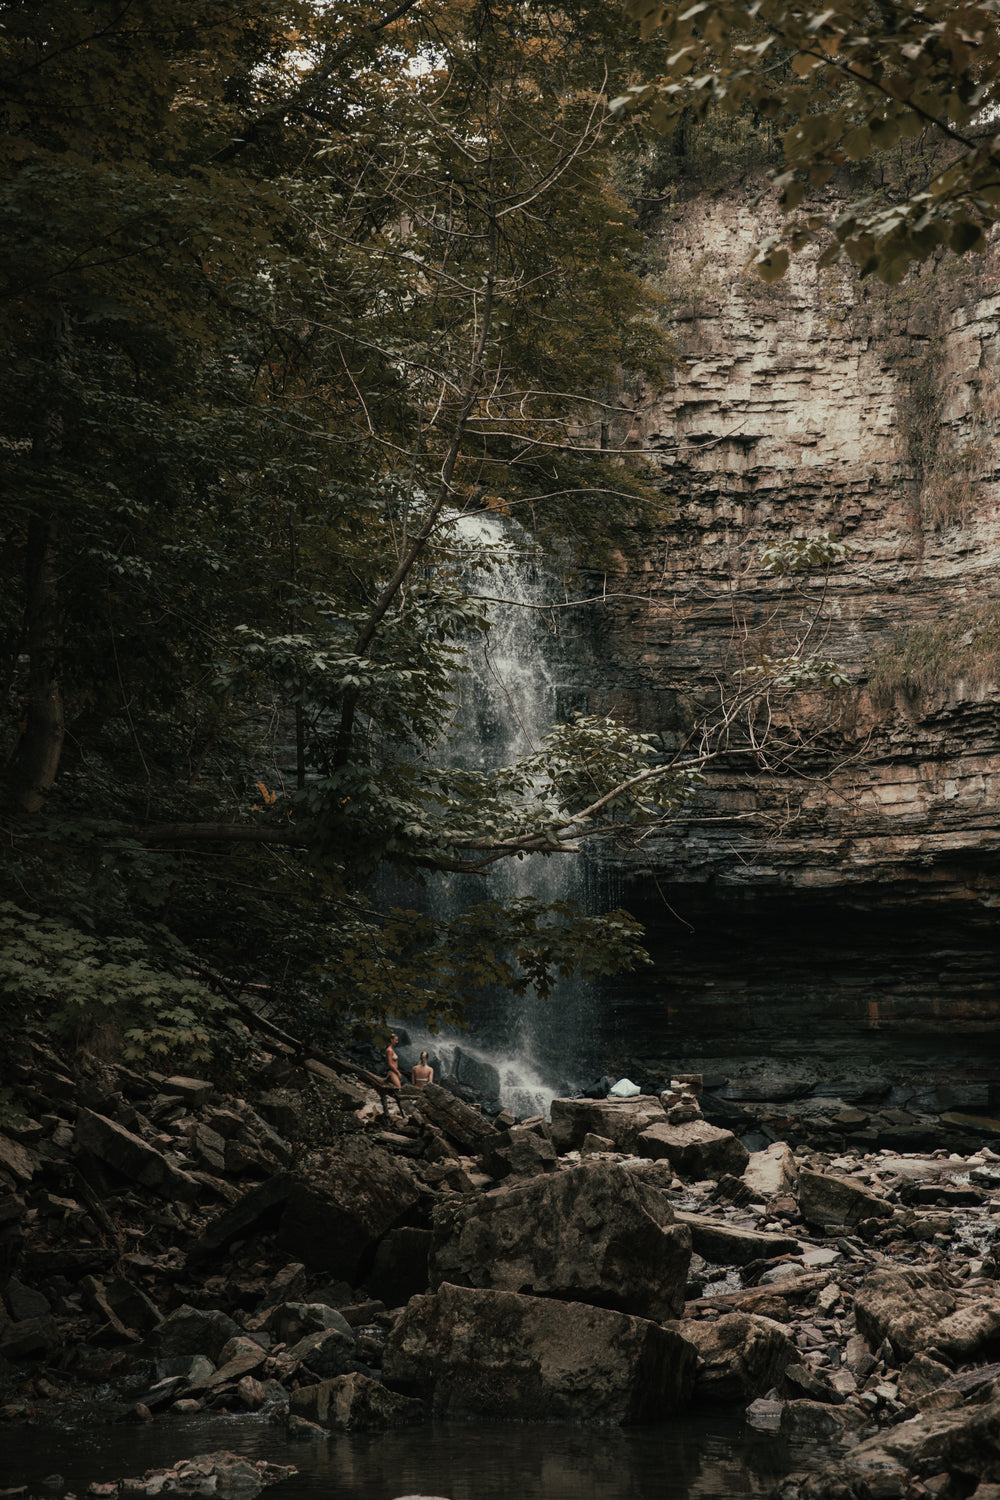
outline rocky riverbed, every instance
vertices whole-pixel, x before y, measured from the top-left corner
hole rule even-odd
[[[203,1079],[136,1070],[112,1061],[61,1056],[31,1037],[8,1063],[0,1136],[0,1421],[53,1423],[95,1401],[120,1420],[156,1423],[165,1413],[268,1412],[288,1433],[290,1467],[298,1445],[334,1432],[371,1431],[443,1417],[564,1421],[612,1426],[668,1422],[690,1411],[742,1409],[756,1426],[816,1441],[824,1465],[781,1481],[779,1500],[996,1500],[1000,1493],[1000,1267],[994,1252],[1000,1202],[1000,1124],[957,1111],[863,1109],[837,1098],[766,1099],[743,1081],[737,1119],[729,1088],[686,1076],[629,1097],[554,1099],[548,1119],[494,1116],[445,1086],[393,1091],[355,1062],[277,1043],[247,1068],[239,1096]],[[101,1486],[103,1500],[181,1490],[252,1493],[287,1471],[208,1453],[194,1465]]]

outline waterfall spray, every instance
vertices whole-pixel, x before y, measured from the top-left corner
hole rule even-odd
[[[469,645],[469,668],[456,687],[460,700],[447,751],[453,765],[486,772],[534,752],[558,718],[558,643],[545,609],[552,601],[552,582],[538,566],[529,538],[501,517],[483,513],[461,518],[456,524],[459,538],[473,552],[490,554],[490,567],[473,571],[469,591],[491,599],[489,632]],[[407,1026],[411,1046],[402,1053],[407,1067],[423,1047],[437,1054],[445,1069],[489,1093],[484,1081],[496,1078],[500,1100],[517,1115],[545,1112],[553,1094],[586,1080],[574,1076],[571,1058],[588,1023],[590,988],[583,980],[562,981],[544,1002],[536,995],[485,994],[470,1018],[471,1033],[432,1037]],[[580,895],[583,876],[576,857],[535,855],[500,861],[490,871],[490,896],[503,902],[530,895],[544,902]],[[444,918],[482,898],[482,888],[472,876],[441,876],[428,883],[430,910]]]

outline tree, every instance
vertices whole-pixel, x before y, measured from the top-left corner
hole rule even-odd
[[[755,266],[765,281],[783,276],[792,253],[822,242],[821,266],[849,256],[864,276],[873,272],[889,284],[900,281],[914,261],[923,261],[942,248],[959,255],[984,249],[986,234],[1000,216],[1000,138],[997,134],[997,106],[1000,95],[1000,9],[994,0],[930,0],[915,6],[904,0],[854,0],[822,6],[771,0],[749,6],[725,3],[662,4],[657,0],[626,0],[626,10],[657,43],[657,79],[632,84],[611,105],[620,114],[642,104],[658,128],[669,128],[686,111],[701,119],[713,107],[734,116],[747,108],[782,132],[785,169],[775,178],[789,222],[784,234],[762,246]],[[847,206],[821,193],[837,172],[897,146],[900,151],[930,142],[926,170],[917,186],[852,194]]]
[[[322,7],[263,0],[238,10],[207,0],[132,5],[0,4],[4,135],[2,317],[10,357],[0,374],[0,458],[6,495],[0,635],[8,707],[4,825],[7,853],[0,962],[11,1023],[34,1011],[61,1025],[112,1022],[134,1048],[210,1047],[205,994],[253,993],[313,1027],[321,1009],[370,1018],[414,1008],[449,1017],[484,978],[522,987],[578,964],[593,971],[636,958],[635,924],[524,903],[515,911],[484,904],[444,931],[417,915],[379,911],[366,882],[384,861],[409,871],[478,868],[532,850],[561,850],[611,810],[649,749],[611,724],[560,730],[542,759],[489,780],[436,762],[469,632],[488,628],[462,581],[469,556],[452,538],[457,513],[486,506],[510,512],[549,549],[593,556],[627,538],[629,521],[663,503],[657,490],[601,441],[623,379],[657,372],[669,356],[630,262],[637,241],[607,183],[598,52],[616,26],[605,6],[497,7],[478,0]],[[669,775],[649,805],[677,796]]]

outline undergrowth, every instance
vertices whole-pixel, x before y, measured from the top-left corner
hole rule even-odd
[[[902,693],[911,698],[926,697],[950,688],[961,680],[969,690],[981,688],[1000,680],[1000,602],[995,602],[962,611],[948,621],[906,626],[870,658],[868,673],[868,684],[874,708],[883,712],[892,706],[897,694]]]

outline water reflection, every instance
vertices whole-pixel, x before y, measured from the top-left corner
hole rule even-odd
[[[781,1477],[794,1468],[815,1466],[822,1455],[815,1450],[796,1449],[775,1435],[749,1429],[740,1414],[692,1418],[660,1427],[603,1430],[551,1424],[437,1423],[385,1433],[334,1437],[327,1441],[288,1443],[281,1428],[258,1418],[166,1417],[146,1426],[82,1423],[75,1428],[9,1427],[0,1431],[0,1488],[27,1484],[32,1493],[56,1497],[68,1489],[82,1497],[90,1483],[134,1476],[202,1452],[226,1449],[277,1463],[298,1465],[297,1476],[265,1492],[275,1500],[386,1500],[405,1495],[443,1496],[451,1500],[638,1500],[716,1500],[768,1495]],[[63,1478],[61,1487],[41,1489],[41,1481],[56,1472]]]

